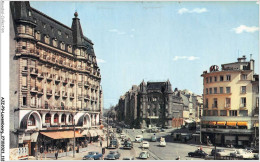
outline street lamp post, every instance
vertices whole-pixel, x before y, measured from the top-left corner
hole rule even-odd
[[[73,141],[73,158],[75,158],[75,119],[73,119],[73,130],[74,134]]]

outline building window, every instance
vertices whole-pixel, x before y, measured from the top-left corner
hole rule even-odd
[[[69,118],[69,122],[72,123],[73,121],[73,117],[70,113]]]
[[[65,46],[64,42],[61,42],[60,46],[62,50],[65,50]]]
[[[225,110],[220,110],[220,116],[227,116],[227,111]]]
[[[209,93],[212,94],[212,88],[209,88]]]
[[[33,115],[30,115],[30,117],[28,121],[28,126],[35,126],[35,122],[36,124],[35,119]]]
[[[218,110],[213,110],[213,116],[218,116]]]
[[[231,75],[226,75],[226,81],[230,81],[231,79]]]
[[[39,40],[41,39],[41,36],[39,31],[37,31],[36,34],[36,39]]]
[[[241,94],[245,94],[246,92],[246,86],[241,86]]]
[[[208,76],[206,79],[206,83],[208,83]]]
[[[22,76],[22,89],[26,89],[27,87],[27,76]]]
[[[66,38],[69,38],[69,36],[66,32],[65,36],[66,34]]]
[[[217,94],[217,87],[214,87],[214,94]]]
[[[241,76],[241,80],[247,80],[247,74],[242,74]]]
[[[214,76],[214,81],[217,82],[217,76]]]
[[[61,31],[59,29],[58,31],[58,35],[61,35]]]
[[[229,110],[229,116],[237,116],[237,110]]]
[[[31,106],[34,106],[32,107],[36,106],[35,103],[35,96],[31,96]]]
[[[62,114],[61,121],[63,123],[67,122],[66,121],[66,115],[64,114]]]
[[[27,104],[27,98],[26,94],[23,94],[22,106],[26,106]]]
[[[51,116],[48,112],[45,117],[45,123],[51,123]]]
[[[218,106],[218,102],[216,97],[215,99],[214,97],[213,102],[212,108],[217,108]]]
[[[28,42],[23,41],[22,44],[22,49],[25,49],[23,50],[27,49],[26,43]]]
[[[230,108],[231,104],[231,98],[226,98],[225,101],[225,108]]]
[[[224,76],[221,75],[220,77],[220,81],[224,81]]]
[[[212,81],[212,77],[210,77],[210,84]]]
[[[206,88],[206,94],[208,94],[208,88]]]
[[[220,87],[220,94],[223,94],[223,87]]]
[[[208,99],[206,97],[205,104],[205,108],[208,108]]]
[[[49,102],[45,101],[45,109],[48,109],[48,103]]]
[[[57,39],[53,39],[53,46],[56,47],[57,47]]]
[[[248,116],[248,110],[240,110],[239,112],[239,116]]]
[[[42,23],[44,29],[45,27],[46,29],[46,24],[44,23]]]
[[[48,35],[44,37],[44,42],[48,44],[50,43],[50,40]]]
[[[58,123],[59,118],[58,114],[55,114],[54,117],[54,123]]]
[[[241,103],[240,107],[246,107],[246,98],[244,97],[241,98]]]
[[[54,32],[54,27],[50,26],[52,32]]]
[[[231,93],[231,88],[230,87],[226,87],[226,92],[227,94]]]
[[[259,108],[259,97],[256,97],[256,107]]]

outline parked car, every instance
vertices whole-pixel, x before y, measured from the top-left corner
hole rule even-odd
[[[142,159],[148,159],[150,155],[149,154],[147,151],[143,151],[139,154],[139,158]]]
[[[85,155],[83,158],[83,160],[94,160],[94,156],[99,154],[99,152],[88,152],[88,155]]]
[[[116,160],[116,159],[115,155],[111,154],[109,154],[103,159],[106,160]]]
[[[215,156],[215,152],[217,156],[217,153],[221,152],[225,152],[225,150],[223,149],[216,149],[216,152],[215,149],[214,147],[211,151],[211,155],[210,153],[211,156]]]
[[[164,137],[163,139],[161,136],[160,141],[160,142],[159,146],[164,147],[166,146],[166,142]]]
[[[143,140],[143,136],[141,135],[137,135],[135,138],[135,142],[142,142]]]
[[[108,147],[109,148],[118,148],[119,147],[119,143],[118,143],[117,139],[113,139],[109,141],[111,142],[110,143]]]
[[[108,153],[114,155],[116,159],[119,159],[121,154],[117,151],[111,151]]]
[[[96,160],[103,160],[103,154],[98,154],[93,157],[95,161]]]
[[[190,157],[202,157],[204,158],[209,155],[202,150],[197,150],[193,152],[189,152],[188,155]]]
[[[149,146],[149,142],[145,141],[143,141],[142,144],[141,148],[142,147],[143,148],[147,148],[148,150]]]
[[[121,160],[134,160],[134,157],[125,157]]]
[[[126,139],[123,145],[123,149],[132,149],[133,147],[133,145],[131,141],[127,140]]]
[[[247,150],[241,149],[237,149],[239,150],[236,150],[232,153],[230,153],[231,158],[232,157],[234,157],[246,159],[254,159],[255,158],[255,154],[258,154],[256,153],[248,152]]]
[[[151,137],[151,142],[156,142],[157,140],[157,139],[155,135],[154,135],[152,136]]]
[[[121,128],[117,128],[116,132],[118,133],[122,133],[122,129]]]

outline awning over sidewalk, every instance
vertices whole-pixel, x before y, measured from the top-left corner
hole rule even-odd
[[[247,126],[247,122],[237,122],[237,126]]]
[[[236,126],[237,122],[227,122],[226,125],[229,126]]]
[[[225,126],[226,124],[226,122],[220,121],[219,122],[218,120],[217,125],[220,125]]]
[[[82,135],[94,137],[98,135],[96,131],[97,130],[85,130],[80,134]]]
[[[39,132],[42,134],[50,138],[55,139],[63,139],[70,138],[74,138],[74,131],[57,131],[55,132]],[[75,137],[83,137],[80,133],[76,132],[75,133]]]
[[[103,131],[99,129],[100,130],[96,130],[97,135],[102,136],[104,135]]]
[[[211,121],[210,120],[209,125],[216,125],[216,122],[215,121]]]

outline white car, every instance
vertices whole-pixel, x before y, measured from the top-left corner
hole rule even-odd
[[[143,136],[141,135],[137,135],[135,138],[135,142],[142,142],[143,140]]]
[[[126,138],[126,135],[123,133],[121,133],[120,136],[121,139]]]
[[[164,147],[166,146],[165,138],[161,138],[160,141],[160,142],[159,146]]]
[[[139,154],[139,158],[142,159],[148,159],[150,155],[149,154],[147,151],[143,151]]]
[[[147,148],[148,150],[149,146],[149,142],[145,141],[143,141],[142,144],[142,148]]]

